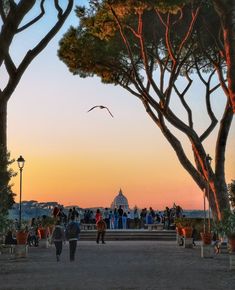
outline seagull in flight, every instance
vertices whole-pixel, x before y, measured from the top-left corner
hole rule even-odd
[[[106,106],[101,105],[97,105],[93,107],[88,110],[87,112],[89,112],[94,109],[96,108],[105,109],[107,110],[112,117],[114,117],[110,111]]]

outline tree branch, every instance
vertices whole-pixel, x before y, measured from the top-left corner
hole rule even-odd
[[[195,23],[199,13],[200,9],[200,7],[197,7],[196,11],[194,12],[192,12],[192,19],[190,23],[189,28],[186,33],[180,44],[178,52],[178,54],[180,54],[182,49],[192,33],[194,26]]]
[[[187,85],[181,94],[176,86],[176,84],[173,85],[174,89],[178,96],[187,113],[188,117],[189,127],[193,129],[193,127],[192,112],[191,108],[190,108],[185,100],[185,95],[186,93],[189,89],[192,83],[192,79],[189,78],[188,73],[186,77],[188,81],[188,83]]]
[[[8,83],[3,92],[4,95],[6,99],[7,102],[15,89],[21,78],[26,69],[32,61],[47,45],[60,29],[61,28],[72,9],[74,0],[68,0],[68,2],[67,6],[64,11],[64,12],[60,18],[49,31],[45,36],[33,49],[28,51],[20,64],[16,70],[14,77],[10,78]]]
[[[6,21],[6,15],[4,11],[3,2],[4,1],[0,1],[0,15],[2,19],[3,23],[4,25]]]
[[[5,65],[10,78],[14,78],[14,76],[17,70],[16,71],[16,67],[12,59],[9,54],[10,53],[7,53],[5,59]]]
[[[164,121],[163,115],[159,112],[159,118],[157,118],[153,111],[147,102],[143,102],[144,105],[146,109],[146,111],[154,122],[156,123],[161,130],[163,134],[166,138],[174,150],[178,158],[178,159],[182,165],[189,173],[193,179],[202,190],[205,187],[206,183],[204,178],[195,168],[187,157],[181,144],[179,140],[174,136],[166,125]]]
[[[58,0],[54,0],[54,4],[56,9],[57,9],[58,13],[58,18],[59,20],[61,16],[62,18],[63,12],[63,11],[59,4]]]
[[[40,14],[31,21],[19,28],[18,28],[16,32],[18,33],[26,29],[38,21],[43,17],[45,13],[44,4],[45,0],[41,0],[40,6],[41,12]]]

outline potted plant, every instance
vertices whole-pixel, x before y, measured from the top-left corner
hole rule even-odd
[[[210,245],[212,241],[212,233],[206,230],[205,232],[201,232],[200,234],[202,241],[204,245]]]
[[[223,214],[223,219],[220,221],[216,223],[215,227],[217,230],[218,234],[222,237],[226,236],[228,239],[228,244],[229,242],[231,252],[235,252],[235,212],[230,210],[226,210]]]
[[[185,237],[186,238],[192,238],[193,229],[192,224],[192,220],[190,218],[186,218],[185,217],[177,219],[176,224],[176,229],[179,235],[181,235]]]
[[[26,245],[27,243],[28,235],[29,235],[28,231],[25,230],[25,229],[21,229],[17,231],[16,234],[17,245]]]
[[[52,217],[44,216],[43,215],[41,222],[41,224],[39,226],[38,231],[40,239],[46,239],[52,232],[54,225],[54,219]]]
[[[227,237],[231,252],[235,252],[235,180],[231,180],[233,181],[229,184],[228,185],[228,197],[230,202],[231,208],[231,210],[228,210],[224,211],[223,218],[221,222],[219,223],[220,229],[220,233],[221,233]]]

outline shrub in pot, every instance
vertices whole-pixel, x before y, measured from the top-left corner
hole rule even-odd
[[[235,212],[233,211],[227,210],[223,212],[223,219],[215,224],[215,227],[219,235],[223,237],[225,236],[229,239],[228,240],[230,246],[230,250],[233,252],[235,252]]]
[[[192,237],[193,229],[192,224],[192,220],[189,218],[182,217],[184,218],[177,219],[176,224],[177,229],[178,227],[178,231],[179,231],[183,234],[179,234],[182,235],[186,238],[190,238]]]

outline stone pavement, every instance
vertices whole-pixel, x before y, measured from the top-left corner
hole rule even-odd
[[[56,262],[55,255],[55,249],[53,245],[49,249],[31,248],[27,259],[15,259],[9,255],[0,255],[0,290],[7,290],[74,290],[78,289],[95,290],[151,290],[155,289],[164,290],[230,290],[235,289],[235,271],[230,271],[229,268],[228,254],[220,254],[211,259],[204,259],[200,257],[200,247],[199,245],[191,249],[187,249],[177,246],[175,242],[157,241],[109,241],[104,245],[96,243],[92,241],[80,241],[77,250],[75,262],[69,262],[68,243],[64,247],[60,262]]]

